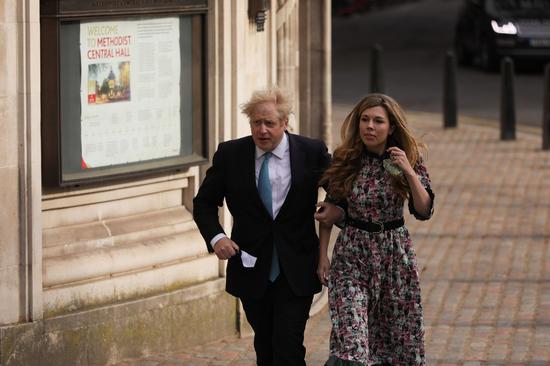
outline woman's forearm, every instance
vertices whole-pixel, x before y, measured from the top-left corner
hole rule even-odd
[[[328,246],[331,233],[332,229],[332,225],[326,225],[320,222],[319,227],[319,238],[320,244],[319,253],[320,257],[327,257],[328,255]]]
[[[428,215],[431,208],[431,198],[425,188],[420,181],[416,174],[406,174],[405,176],[409,185],[410,190],[413,202],[414,208],[417,212],[424,215]]]

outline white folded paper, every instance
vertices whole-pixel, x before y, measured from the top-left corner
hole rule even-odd
[[[241,251],[241,258],[243,266],[247,268],[253,268],[255,265],[257,258],[258,257],[255,257],[242,250]]]

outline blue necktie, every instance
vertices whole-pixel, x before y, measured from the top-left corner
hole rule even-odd
[[[273,154],[270,152],[266,152],[264,155],[264,159],[259,173],[258,184],[258,190],[262,201],[265,207],[273,218],[272,199],[272,188],[271,183],[269,177],[269,160]],[[280,272],[278,257],[275,242],[273,246],[273,251],[272,262],[269,277],[270,282],[274,282],[278,276]]]

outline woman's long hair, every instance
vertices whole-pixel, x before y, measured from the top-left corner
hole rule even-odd
[[[394,131],[388,139],[392,139],[394,144],[398,146],[405,152],[412,167],[414,167],[420,156],[419,148],[425,148],[424,144],[417,141],[408,128],[404,112],[397,102],[387,95],[375,93],[368,95],[361,100],[346,117],[341,128],[341,145],[335,149],[330,167],[326,170],[321,179],[322,184],[328,183],[328,194],[335,200],[344,200],[350,192],[354,181],[361,168],[361,158],[366,148],[361,139],[359,132],[359,123],[363,112],[367,109],[379,106],[384,108],[388,116],[390,127],[394,125]],[[392,184],[397,193],[406,199],[409,189],[406,179],[402,176],[391,176]]]

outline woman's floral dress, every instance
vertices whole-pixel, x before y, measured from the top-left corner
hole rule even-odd
[[[326,365],[425,365],[423,317],[418,271],[415,252],[408,230],[404,226],[379,233],[372,233],[347,225],[340,233],[335,244],[328,280],[330,313],[332,328],[330,343],[330,358]],[[367,152],[362,158],[362,167],[347,198],[349,217],[360,220],[386,222],[403,218],[404,199],[393,191],[390,181],[390,176],[383,167],[382,158]],[[430,180],[426,169],[422,162],[418,162],[414,168],[423,185],[433,199]],[[424,220],[432,216],[423,216],[415,211],[409,198],[409,211],[419,219]]]

